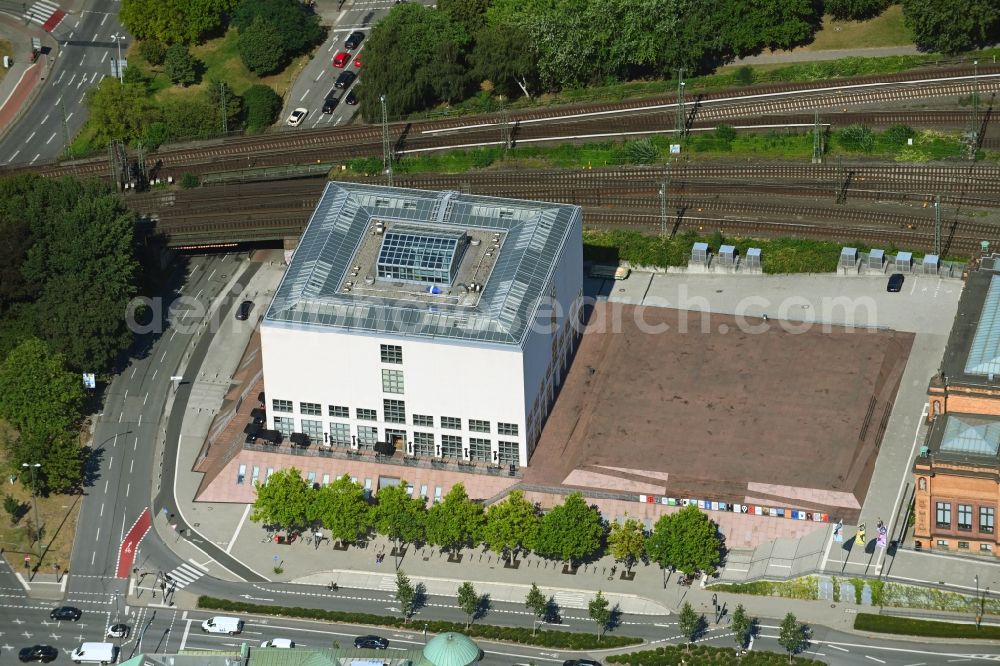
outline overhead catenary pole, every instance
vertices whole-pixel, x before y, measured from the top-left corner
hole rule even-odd
[[[220,81],[220,97],[223,135],[228,132],[228,121],[226,107],[226,85],[224,81]]]
[[[380,97],[382,116],[383,162],[384,171],[387,176],[388,184],[391,188],[393,185],[392,159],[387,116],[386,97],[383,93]]]
[[[39,463],[22,463],[22,468],[26,468],[30,469],[31,475],[31,496],[35,521],[34,531],[35,535],[34,539],[38,546],[39,550],[39,559],[42,553],[40,540],[41,536],[40,532],[41,526],[39,522],[38,516],[36,496],[36,487],[35,470],[42,465]]]
[[[669,190],[671,164],[668,160],[663,180],[660,185],[659,191],[660,201],[660,237],[665,239],[668,235],[668,215],[667,202]]]
[[[934,240],[934,252],[939,258],[941,253],[941,232],[942,228],[940,195],[935,195],[935,201],[934,205],[935,213]]]
[[[978,109],[979,105],[978,66],[978,60],[974,60],[973,100],[973,141],[971,155],[971,160],[976,161],[979,144],[979,134],[980,130]]]
[[[812,163],[817,164],[822,163],[822,157],[824,150],[820,121],[819,112],[820,111],[816,110],[814,116],[813,150]]]
[[[678,87],[676,111],[675,124],[676,133],[682,138],[686,135],[687,129],[687,120],[686,116],[684,95],[685,91],[685,83],[683,79],[685,68],[678,68]]]
[[[502,146],[505,154],[509,151],[512,146],[510,121],[508,112],[502,95],[498,97],[499,108],[501,139]]]

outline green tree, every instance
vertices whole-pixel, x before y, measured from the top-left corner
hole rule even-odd
[[[146,78],[141,69],[137,67],[125,67],[122,72],[122,83],[125,84],[141,86],[144,89],[148,89],[149,79]]]
[[[138,46],[139,53],[151,66],[159,66],[163,65],[165,60],[167,47],[164,43],[154,38],[141,40]]]
[[[258,19],[274,27],[280,39],[282,58],[286,60],[292,56],[306,51],[323,40],[324,32],[318,16],[308,11],[305,4],[296,0],[241,0],[233,14],[231,24],[242,32]]]
[[[496,91],[508,97],[513,97],[520,94],[530,98],[533,90],[537,92],[539,87],[536,57],[533,48],[526,48],[523,37],[516,28],[508,25],[487,26],[475,33],[475,43],[470,55],[474,76],[480,80],[489,80]]]
[[[403,570],[398,570],[396,576],[396,598],[400,605],[400,612],[402,613],[404,621],[408,621],[415,609],[417,590]]]
[[[216,124],[219,132],[225,131],[232,132],[242,128],[245,111],[243,98],[235,93],[232,86],[223,81],[209,80],[205,90],[205,96],[207,104],[215,109]],[[223,124],[223,113],[225,113],[225,121]]]
[[[298,468],[292,467],[287,469],[275,471],[263,483],[259,481],[255,482],[256,496],[250,516],[250,521],[271,525],[276,525],[283,529],[303,528],[308,524],[311,504],[314,500],[316,494],[302,476]]]
[[[918,47],[922,50],[952,54],[995,43],[1000,39],[1000,5],[994,0],[949,0],[945,3],[938,0],[902,0],[905,25],[909,28]]]
[[[170,46],[166,51],[164,66],[167,75],[173,83],[186,87],[198,81],[198,71],[200,63],[194,58],[186,45],[178,43]]]
[[[241,59],[248,69],[257,74],[262,76],[274,73],[281,70],[287,63],[287,58],[281,40],[281,36],[277,28],[258,16],[247,26],[239,31],[238,47]]]
[[[221,127],[219,108],[209,103],[205,96],[187,96],[183,97],[171,97],[161,103],[161,110],[163,122],[167,129],[168,136],[174,141],[211,137],[220,133]]]
[[[701,632],[703,623],[703,618],[695,612],[690,603],[685,601],[678,615],[678,627],[681,633],[688,642],[693,642]]]
[[[377,501],[374,512],[374,528],[393,542],[396,552],[396,566],[399,567],[401,545],[418,541],[424,537],[426,516],[427,511],[423,499],[411,498],[408,484],[404,480],[400,485],[380,488],[376,497]]]
[[[612,613],[609,602],[604,596],[602,591],[598,590],[596,596],[591,599],[588,604],[588,613],[590,618],[594,621],[597,626],[597,633],[599,640],[603,635],[604,631],[608,628],[611,620]]]
[[[482,599],[475,589],[471,582],[463,582],[459,587],[457,593],[457,599],[459,607],[467,616],[467,624],[466,629],[468,629],[477,613],[479,612]]]
[[[615,559],[623,564],[629,573],[635,563],[646,554],[646,538],[643,526],[639,521],[627,517],[623,523],[612,523],[607,541],[610,552]]]
[[[779,628],[778,643],[787,651],[789,663],[791,663],[793,656],[804,648],[807,640],[805,626],[797,621],[796,616],[790,612],[786,614]]]
[[[872,18],[882,13],[889,6],[889,0],[824,0],[824,11],[839,20],[863,20]]]
[[[338,540],[346,544],[354,542],[372,529],[372,511],[365,498],[364,489],[345,474],[317,491],[312,506],[310,520],[319,521],[330,533],[331,540]]]
[[[747,614],[742,604],[738,604],[735,609],[732,618],[730,627],[738,648],[745,648],[750,638],[753,625],[753,621]]]
[[[114,77],[104,77],[98,85],[89,89],[84,97],[90,116],[90,124],[95,133],[94,142],[106,144],[113,139],[120,139],[128,142],[135,141],[143,135],[144,126],[156,119],[155,107],[149,97],[145,85],[133,83],[126,83],[122,86]]]
[[[473,34],[486,25],[486,12],[492,0],[440,0],[437,4],[438,10],[445,12],[453,22],[463,27],[467,34]]]
[[[8,515],[12,526],[14,526],[20,519],[22,511],[22,504],[17,499],[10,495],[4,495],[3,504],[4,510]]]
[[[650,557],[664,569],[672,566],[688,575],[702,571],[708,574],[714,573],[716,565],[721,561],[721,543],[716,525],[694,505],[689,505],[674,513],[662,516],[654,526],[653,532],[647,541],[647,547]]]
[[[474,546],[478,541],[485,519],[485,515],[482,505],[470,500],[462,483],[458,483],[445,495],[442,501],[433,505],[427,514],[426,527],[426,536],[428,543],[438,546],[447,551],[458,550],[464,547]]]
[[[568,562],[572,567],[578,560],[599,551],[604,533],[604,527],[599,511],[587,504],[581,493],[575,492],[567,496],[563,504],[556,506],[542,518],[535,549],[539,554],[549,557],[555,557]]]
[[[513,490],[504,501],[491,505],[487,512],[487,522],[483,529],[483,540],[492,551],[499,553],[511,552],[512,556],[517,549],[530,550],[534,548],[539,531],[540,519],[536,507],[525,500],[521,490]]]
[[[246,121],[247,129],[254,130],[265,128],[271,125],[278,119],[282,106],[282,99],[273,89],[266,85],[256,84],[245,90],[243,96],[246,113]]]
[[[192,43],[200,40],[221,27],[225,15],[231,11],[238,0],[122,0],[119,12],[119,20],[133,36],[140,40],[156,39],[168,44],[181,43]]]
[[[535,635],[538,622],[544,618],[548,609],[548,603],[546,598],[533,581],[531,588],[526,596],[525,607],[533,613],[536,619],[533,623],[533,636]]]

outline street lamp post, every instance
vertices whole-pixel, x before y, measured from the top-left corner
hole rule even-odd
[[[112,35],[112,39],[116,42],[118,50],[118,58],[116,66],[116,69],[120,83],[123,85],[123,76],[121,62],[122,64],[121,51],[121,42],[125,40],[125,35],[114,34],[116,35]]]
[[[979,578],[978,574],[975,575],[976,595],[976,599],[980,601],[980,607],[976,614],[976,625],[977,631],[979,630],[982,618],[982,612],[984,605],[984,598],[981,597],[979,589]]]
[[[38,463],[28,464],[30,463],[22,463],[22,468],[29,468],[31,472],[31,494],[35,523],[35,541],[38,542],[39,550],[39,557],[41,556],[40,533],[40,526],[38,518],[35,482],[35,470],[42,465]]]

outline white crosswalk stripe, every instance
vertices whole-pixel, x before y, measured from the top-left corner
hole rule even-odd
[[[563,608],[583,608],[586,606],[585,602],[584,595],[579,593],[556,592],[553,596],[556,603]]]
[[[25,13],[24,18],[42,26],[59,8],[58,4],[49,0],[38,0],[31,5]]]
[[[380,582],[379,587],[380,590],[389,591],[396,591],[396,581],[394,577],[388,576],[384,576]]]
[[[185,563],[170,571],[167,575],[176,582],[176,588],[181,589],[194,582],[206,573]]]

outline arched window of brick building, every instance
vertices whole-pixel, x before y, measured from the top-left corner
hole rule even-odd
[[[924,491],[926,491],[926,480],[923,476],[918,479],[918,486],[919,490]]]

